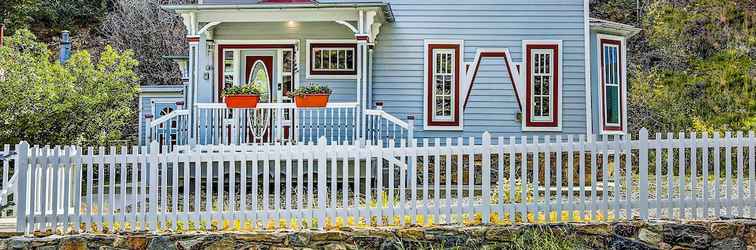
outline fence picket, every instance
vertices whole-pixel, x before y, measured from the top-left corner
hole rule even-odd
[[[590,164],[591,172],[590,176],[591,184],[591,193],[590,216],[591,220],[598,220],[599,211],[597,211],[597,170],[598,172],[597,165],[597,148],[596,139],[597,139],[594,135],[590,135],[590,138],[588,139],[590,154]]]
[[[519,151],[521,155],[521,189],[520,212],[522,221],[528,223],[528,199],[528,186],[527,175],[528,163],[528,149],[527,151],[528,142],[527,137],[523,136],[521,138],[521,143],[517,146],[519,146]]]
[[[697,175],[698,171],[697,167],[697,141],[698,137],[695,132],[691,132],[689,140],[690,156],[690,160],[689,160],[691,168],[690,173],[691,178],[690,191],[690,195],[692,203],[690,203],[692,217],[698,218],[698,194],[699,194],[696,189],[698,188]]]
[[[498,137],[497,148],[498,161],[497,162],[497,194],[498,192],[496,211],[498,214],[498,221],[505,221],[504,208],[504,145],[504,137]],[[447,203],[450,199],[450,173],[451,169],[449,165],[450,165],[450,159],[447,155],[446,172],[447,174],[446,179],[447,188],[446,186]],[[452,223],[448,219],[451,215],[449,210],[447,214],[447,223]],[[447,141],[447,147],[450,143],[450,141]]]
[[[586,168],[585,163],[585,135],[578,135],[578,165],[579,197],[579,201],[586,201],[585,192],[586,194],[585,186],[586,182],[585,175],[586,177],[585,168]],[[586,209],[585,203],[581,203],[577,208],[579,211],[579,215],[578,219],[581,221],[587,220],[586,213]]]
[[[539,185],[540,187],[538,171],[540,167],[539,154],[541,150],[540,146],[540,142],[538,136],[533,136],[533,145],[535,149],[532,154],[533,156],[532,172],[533,200],[532,215],[533,213],[533,223],[538,223],[539,219],[539,211],[538,202],[540,198],[539,192],[540,194]]]
[[[702,166],[701,164],[702,172],[702,193],[701,195],[703,199],[703,212],[702,217],[709,217],[709,192],[710,194],[709,188],[709,184],[708,179],[709,176],[708,171],[709,165],[708,161],[709,151],[708,133],[703,131],[702,138],[702,146],[701,144],[702,152]]]
[[[491,153],[482,153],[482,191],[483,195],[482,200],[483,209],[482,214],[482,224],[489,224],[490,222],[491,193],[490,192],[491,188],[490,187],[491,179],[490,181],[491,171],[490,167],[491,165]],[[436,162],[435,161],[436,169],[436,178],[434,178],[436,183],[435,192],[435,200],[437,201],[439,196],[438,191],[440,189],[439,182],[439,173],[438,155],[435,156]],[[483,134],[482,143],[483,148],[485,152],[489,152],[490,147],[491,143],[491,134],[487,132]],[[434,202],[438,209],[438,202]],[[438,146],[438,138],[436,141],[436,146]],[[533,175],[537,177],[537,173]]]
[[[714,146],[714,184],[715,202],[714,213],[716,217],[719,217],[721,212],[720,186],[721,186],[720,177],[720,157],[721,149],[720,132],[714,132],[714,136],[713,140]]]
[[[737,147],[736,151],[737,151],[736,159],[737,167],[736,166],[737,172],[736,182],[737,190],[737,203],[740,205],[735,207],[737,215],[742,217],[744,215],[745,203],[744,194],[743,186],[744,188],[743,179],[744,168],[743,155],[743,135],[742,131],[737,131]]]
[[[685,178],[686,174],[686,166],[685,133],[681,131],[678,136],[677,144],[678,148],[678,160],[679,168],[677,177],[678,179],[678,192],[680,197],[678,203],[678,207],[680,215],[680,218],[687,218],[686,207],[685,207],[687,192],[687,187]]]
[[[568,222],[574,220],[574,208],[573,204],[574,186],[574,169],[573,171],[574,157],[573,153],[574,151],[574,139],[573,135],[568,135],[567,155],[568,161],[567,160],[568,170],[567,176],[568,186],[567,185],[568,193],[568,201],[567,206],[568,218]]]
[[[748,141],[747,146],[748,144],[749,168],[749,172],[750,188],[749,186],[750,193],[751,207],[749,208],[751,217],[756,217],[756,155],[755,157],[756,151],[756,138],[754,135],[754,131],[749,131],[748,137]]]
[[[557,143],[556,148],[556,194],[563,196],[562,192],[563,182],[563,156],[562,154],[563,150],[563,145],[564,141],[561,135],[557,135],[556,139]],[[556,222],[562,222],[562,201],[561,197],[556,200]],[[510,168],[513,172],[514,167]],[[512,165],[514,165],[513,162],[512,160]]]
[[[731,194],[732,186],[732,165],[731,167],[732,159],[732,152],[731,152],[733,144],[732,145],[732,140],[731,131],[726,131],[725,134],[725,172],[725,201],[726,203],[725,216],[733,216],[732,209],[732,198]]]
[[[516,158],[517,150],[515,146],[515,142],[516,138],[512,135],[509,139],[509,174],[510,174],[509,179],[509,198],[508,203],[510,204],[509,209],[509,217],[512,224],[516,223],[515,219],[516,211],[516,201],[515,197],[516,191]]]

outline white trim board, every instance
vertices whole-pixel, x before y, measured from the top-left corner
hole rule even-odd
[[[464,58],[465,51],[464,40],[441,40],[428,39],[424,40],[423,61],[423,111],[422,109],[423,117],[423,129],[426,131],[463,131],[464,127],[464,109],[462,101],[464,97],[457,97],[458,102],[456,105],[459,110],[459,126],[433,126],[427,125],[430,117],[427,112],[428,108],[428,69],[428,49],[430,44],[449,44],[458,45],[460,49],[459,55],[456,55],[459,64],[459,68],[457,74],[459,74],[458,81],[466,81],[466,74]],[[463,87],[464,82],[458,82],[459,88],[464,88]],[[463,93],[462,89],[458,90],[459,95]]]
[[[523,132],[561,132],[563,125],[563,97],[564,81],[563,60],[564,48],[562,40],[523,40],[522,43],[522,77],[523,81],[522,85],[523,89],[523,94],[527,96],[527,90],[525,89],[527,86],[527,73],[530,65],[527,64],[527,45],[558,45],[558,78],[556,79],[558,83],[557,104],[558,108],[557,110],[558,114],[556,118],[557,120],[557,127],[531,127],[527,126],[527,117],[526,106],[531,104],[523,102],[523,109],[521,123],[521,128]],[[522,96],[523,100],[527,100],[526,96]]]
[[[602,34],[597,34],[596,41],[596,50],[597,62],[595,66],[594,66],[599,77],[598,81],[597,81],[599,89],[598,93],[598,106],[599,104],[598,115],[599,119],[598,124],[599,129],[598,134],[603,135],[623,135],[627,133],[628,124],[627,113],[627,94],[628,90],[627,83],[627,53],[626,38],[621,36]],[[621,57],[620,60],[622,65],[620,69],[622,97],[622,120],[623,124],[622,131],[606,131],[603,124],[604,117],[603,116],[603,111],[605,107],[603,105],[604,101],[603,90],[601,89],[603,78],[601,63],[603,59],[601,56],[601,52],[603,48],[601,41],[603,39],[615,40],[620,41],[621,50],[620,48]]]
[[[324,43],[340,43],[357,44],[357,39],[340,39],[318,40],[312,39],[314,40],[306,40],[305,52],[305,65],[306,79],[311,80],[355,80],[358,78],[356,74],[354,75],[311,75],[310,69],[311,57],[310,50],[311,52],[311,44]],[[358,54],[356,50],[354,52],[354,66],[356,70],[363,61],[358,58]]]

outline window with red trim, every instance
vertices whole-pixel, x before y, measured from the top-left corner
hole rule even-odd
[[[559,127],[559,90],[560,86],[559,77],[559,44],[528,44],[526,47],[526,107],[526,127]]]
[[[460,44],[429,44],[427,49],[426,62],[427,75],[426,100],[427,125],[432,126],[459,126],[459,79],[460,65],[458,56],[460,56]]]
[[[357,55],[357,46],[353,43],[314,43],[310,45],[310,61],[309,65],[310,75],[356,75],[357,69],[356,59]]]
[[[609,39],[601,39],[601,83],[602,85],[600,90],[602,95],[602,123],[604,131],[624,131],[623,103],[624,103],[623,88],[621,41]]]

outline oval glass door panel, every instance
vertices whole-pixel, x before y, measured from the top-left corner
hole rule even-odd
[[[257,60],[254,64],[247,84],[257,85],[262,89],[262,93],[260,99],[261,102],[270,102],[270,97],[271,95],[269,85],[270,87],[270,77],[268,73],[267,65],[261,60]]]

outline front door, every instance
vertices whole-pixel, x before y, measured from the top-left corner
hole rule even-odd
[[[262,86],[263,90],[260,102],[264,103],[273,102],[276,96],[275,92],[272,92],[273,86],[273,56],[247,56],[246,59],[245,79],[247,84],[256,84]]]

